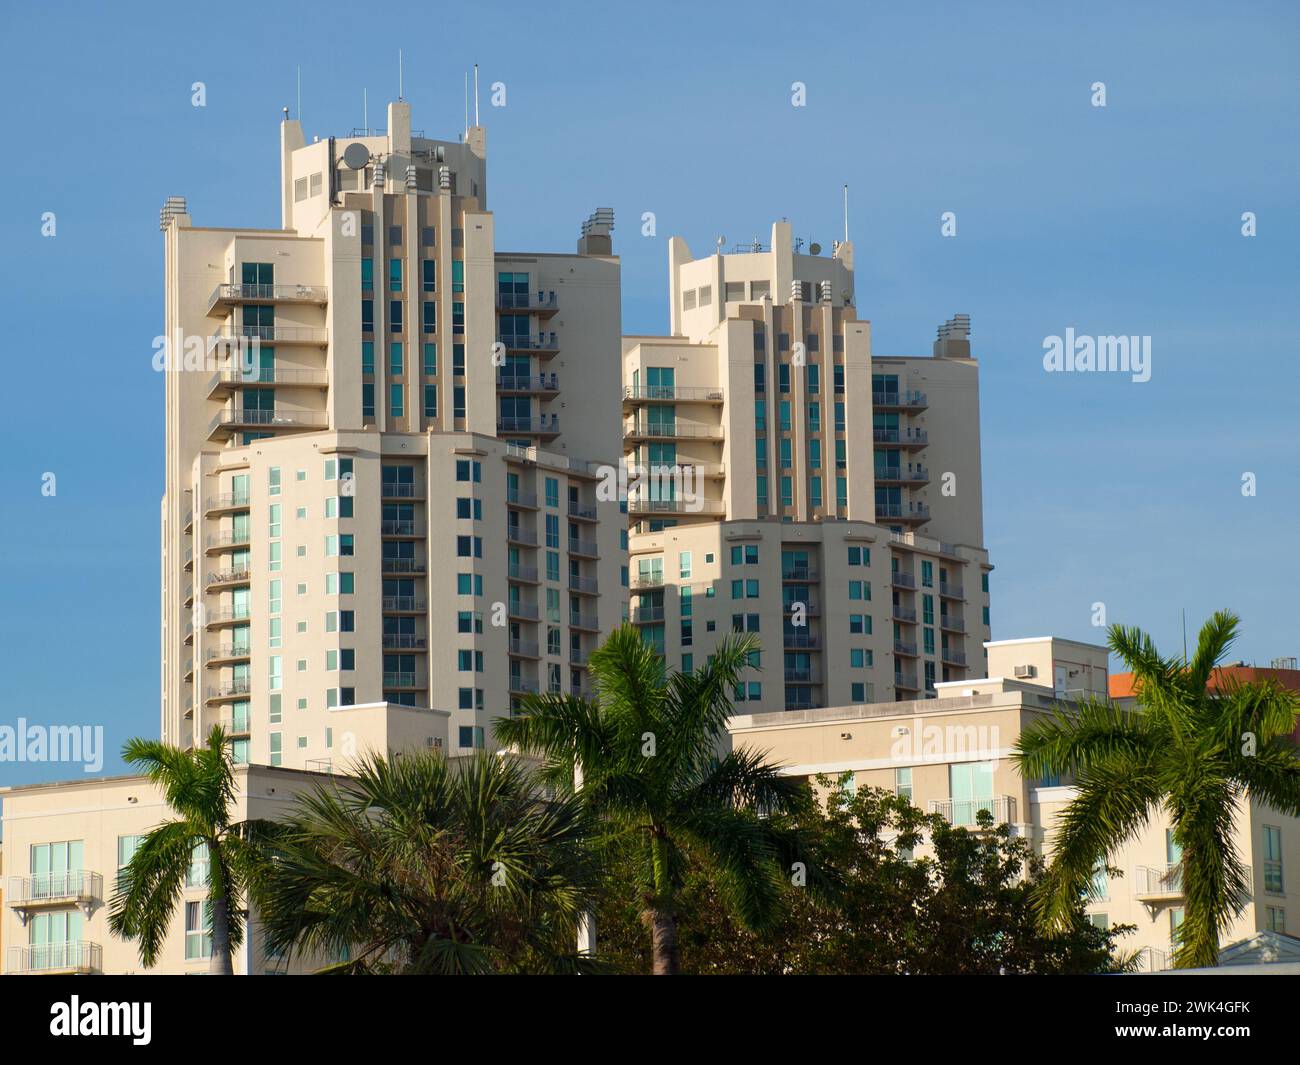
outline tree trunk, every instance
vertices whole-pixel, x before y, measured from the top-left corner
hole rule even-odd
[[[230,940],[229,903],[227,896],[211,900],[212,914],[212,940],[209,970],[209,975],[233,975],[232,949]]]
[[[643,919],[649,928],[652,942],[652,971],[654,975],[675,975],[680,973],[680,961],[677,936],[677,925],[674,913],[661,908],[651,907],[644,912]]]

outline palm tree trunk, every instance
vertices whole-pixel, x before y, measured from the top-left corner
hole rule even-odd
[[[209,975],[233,975],[233,966],[229,919],[229,902],[227,897],[212,899],[212,943],[209,970]]]
[[[646,909],[642,917],[651,932],[652,952],[652,974],[657,975],[675,975],[680,973],[680,960],[677,935],[677,924],[675,915],[666,909],[654,906]]]

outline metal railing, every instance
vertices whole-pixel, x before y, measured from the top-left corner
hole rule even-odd
[[[221,301],[252,301],[257,302],[290,301],[328,302],[328,289],[323,286],[287,284],[225,284],[217,285],[209,299],[209,308]]]
[[[219,584],[248,582],[251,578],[251,570],[248,566],[240,569],[234,569],[207,574],[207,579],[206,583],[208,587]]]
[[[382,684],[386,688],[413,688],[417,686],[415,672],[384,672]]]
[[[675,419],[667,421],[652,421],[648,419],[630,419],[624,422],[623,431],[625,436],[710,439],[719,440],[724,439],[724,429],[722,425],[712,425]]]
[[[945,630],[965,633],[965,624],[964,619],[955,617],[945,614],[941,614],[940,619],[940,628]]]
[[[662,605],[655,606],[635,607],[631,613],[631,619],[634,624],[651,623],[665,620],[665,611]]]
[[[720,514],[725,512],[724,504],[720,500],[686,499],[648,499],[637,492],[629,497],[628,505],[631,512],[643,513]]]
[[[873,433],[873,441],[880,443],[911,444],[924,445],[928,443],[928,432],[923,429],[874,428]]]
[[[528,508],[536,509],[538,505],[538,497],[535,492],[531,492],[508,488],[506,498],[508,504],[522,506]]]
[[[496,379],[496,386],[499,391],[510,392],[533,393],[559,392],[558,373],[551,372],[537,375],[527,374],[508,374],[498,373]]]
[[[596,578],[583,577],[574,575],[570,575],[568,579],[568,585],[569,589],[580,593],[593,595],[598,594],[598,582]]]
[[[381,535],[396,536],[415,536],[417,524],[414,520],[398,519],[381,520]]]
[[[526,641],[512,638],[508,642],[508,653],[524,657],[528,657],[535,658],[539,657],[539,644],[534,641]]]
[[[955,585],[942,580],[939,583],[939,593],[941,597],[961,600],[965,599],[964,587],[961,585]]]
[[[215,373],[209,383],[209,391],[222,384],[234,386],[247,385],[322,386],[329,383],[327,371],[322,370],[282,367],[250,367],[248,368],[221,370]]]
[[[527,312],[536,312],[558,309],[558,297],[555,291],[545,291],[522,293],[508,293],[497,291],[496,304],[497,309]]]
[[[900,654],[912,657],[918,657],[918,649],[916,644],[903,641],[894,640],[894,650],[896,654]]]
[[[933,800],[929,803],[930,813],[938,813],[952,824],[959,826],[969,826],[977,824],[978,814],[983,811],[992,815],[994,824],[1014,823],[1016,814],[1016,799],[1011,796],[990,796],[992,797],[957,800]]]
[[[507,417],[497,416],[497,431],[502,432],[514,432],[534,434],[559,433],[558,414],[544,414],[537,417]]]
[[[920,690],[916,674],[896,671],[894,677],[895,687],[918,691]]]
[[[901,467],[875,467],[875,480],[880,481],[895,481],[909,483],[921,483],[928,482],[930,478],[927,468],[922,466],[905,469]]]
[[[559,350],[558,335],[554,332],[542,332],[537,337],[519,336],[503,336],[498,338],[498,342],[502,343],[508,351],[543,351],[550,352]]]
[[[224,698],[251,694],[251,681],[246,679],[229,681],[208,689],[208,698]]]
[[[62,902],[103,899],[103,877],[95,872],[79,869],[8,878],[6,901],[16,907]]]
[[[522,581],[526,583],[539,583],[539,572],[537,567],[511,563],[508,566],[508,579]]]
[[[891,582],[894,586],[904,588],[915,589],[916,585],[916,581],[914,575],[894,570],[891,574]]]
[[[1133,883],[1135,896],[1158,896],[1175,897],[1183,895],[1182,872],[1181,862],[1173,865],[1159,866],[1138,866],[1135,870]]]
[[[598,631],[598,620],[596,615],[577,612],[571,612],[569,616],[569,626],[591,631]]]
[[[574,538],[569,538],[568,543],[568,551],[572,554],[594,557],[598,554],[598,546],[596,541],[586,540]]]
[[[15,973],[70,971],[92,973],[102,971],[102,947],[93,941],[76,941],[71,942],[10,947],[7,972]]]
[[[915,390],[905,390],[897,392],[872,392],[872,399],[873,406],[913,407],[917,408],[928,406],[926,393]]]
[[[518,600],[508,600],[508,616],[536,622],[540,617],[539,608],[537,604],[524,603]]]
[[[229,333],[214,334],[210,339],[215,343],[228,343],[241,340],[252,339],[267,342],[300,342],[325,344],[328,339],[328,329],[319,327],[239,324]]]
[[[809,668],[784,668],[784,681],[790,683],[802,683],[821,684],[821,679],[819,671]]]
[[[423,560],[408,558],[382,557],[381,562],[381,572],[392,574],[398,573],[407,574],[422,574],[426,572],[426,564]]]
[[[881,503],[877,502],[875,506],[877,518],[928,520],[930,516],[930,509],[928,505],[923,503]]]
[[[381,482],[381,496],[386,499],[421,499],[423,486],[414,483],[400,482]]]
[[[569,516],[584,520],[593,521],[597,520],[597,507],[593,504],[588,504],[572,501],[568,501],[567,512]]]
[[[427,604],[425,598],[413,596],[384,596],[382,610],[396,612],[425,612]]]
[[[800,583],[813,583],[819,580],[818,570],[805,566],[800,567],[782,568],[782,581]]]
[[[313,428],[324,428],[328,426],[328,414],[324,412],[276,408],[268,410],[260,409],[222,410],[210,421],[209,432],[225,427],[252,426],[260,427]]]
[[[954,665],[965,667],[967,663],[967,658],[965,652],[947,649],[941,649],[941,661]]]
[[[223,493],[210,498],[206,501],[205,506],[207,511],[242,508],[251,506],[251,496],[247,493]]]
[[[906,623],[916,623],[917,614],[915,609],[904,607],[898,604],[892,604],[892,616],[896,619]]]
[[[424,635],[407,634],[398,634],[384,633],[382,637],[382,648],[390,650],[424,650],[428,640]]]
[[[536,546],[538,542],[537,533],[533,530],[526,529],[521,526],[512,524],[508,524],[507,529],[508,540],[533,546]]]
[[[718,402],[723,400],[724,394],[722,389],[704,386],[663,386],[640,385],[624,387],[624,398],[630,400],[695,401]]]

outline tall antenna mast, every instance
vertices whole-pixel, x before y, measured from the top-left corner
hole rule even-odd
[[[846,182],[843,187],[843,192],[844,232],[844,240],[847,244],[849,240],[848,201],[848,186]]]
[[[363,127],[365,130],[365,135],[369,136],[368,117],[368,90],[363,87]]]
[[[301,68],[299,64],[297,67],[297,94],[296,117],[301,124]]]
[[[474,63],[474,77],[475,127],[479,126],[479,87],[478,64]]]
[[[399,87],[398,100],[403,101],[403,53],[401,49],[399,49]]]
[[[464,76],[464,122],[465,138],[467,139],[469,124],[468,116],[469,114],[469,75],[467,70]]]

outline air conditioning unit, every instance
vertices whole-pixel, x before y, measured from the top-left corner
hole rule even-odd
[[[1036,677],[1036,667],[1032,665],[1020,665],[1014,667],[1013,673],[1015,678],[1020,679],[1026,679]]]

